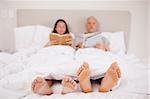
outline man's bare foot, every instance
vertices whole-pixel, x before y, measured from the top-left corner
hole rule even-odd
[[[88,93],[88,92],[92,92],[92,89],[90,79],[90,73],[89,64],[87,63],[83,63],[77,72],[77,74],[80,86],[83,92]]]
[[[42,95],[51,95],[53,93],[50,88],[51,84],[52,86],[52,81],[46,81],[44,78],[38,77],[32,82],[32,91],[35,93]]]
[[[61,93],[64,94],[73,92],[77,90],[77,83],[70,77],[66,77],[62,80],[62,84],[63,88]]]
[[[111,90],[116,84],[117,86],[117,83],[119,79],[121,76],[121,72],[119,68],[117,63],[115,61],[114,64],[113,62],[107,71],[106,74],[102,80],[101,84],[99,88],[99,91],[102,92],[107,92]]]

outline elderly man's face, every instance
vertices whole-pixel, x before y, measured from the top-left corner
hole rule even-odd
[[[92,18],[91,18],[87,20],[86,29],[87,27],[87,32],[89,33],[96,32],[97,28],[96,30],[97,25],[96,20]]]

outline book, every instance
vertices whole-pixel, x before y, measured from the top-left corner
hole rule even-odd
[[[67,40],[68,39],[72,39],[72,36],[69,34],[61,34],[55,33],[51,33],[49,37],[50,41],[55,40],[56,41],[55,45],[71,45],[66,42]]]
[[[84,39],[84,46],[87,47],[93,47],[95,44],[100,43],[104,43],[105,39],[101,34],[97,34],[97,33],[93,35],[91,35],[89,36]]]

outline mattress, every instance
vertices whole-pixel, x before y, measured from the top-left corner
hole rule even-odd
[[[150,71],[149,65],[144,63],[138,59],[135,55],[131,54],[127,54],[125,55],[120,55],[120,59],[121,58],[125,60],[124,66],[121,67],[122,72],[122,76],[120,85],[118,87],[107,93],[101,93],[100,91],[99,93],[97,88],[99,85],[95,83],[91,86],[93,86],[93,92],[84,94],[80,89],[76,92],[67,94],[65,95],[61,95],[61,90],[59,90],[63,87],[59,84],[61,83],[55,83],[52,88],[52,89],[54,92],[55,93],[49,96],[43,96],[35,94],[34,94],[29,90],[20,89],[18,90],[11,88],[11,89],[1,85],[3,84],[1,82],[0,84],[0,97],[4,99],[36,99],[67,99],[65,98],[71,99],[69,98],[76,99],[92,99],[90,98],[95,99],[148,99],[150,96],[150,92],[148,86],[148,71]],[[1,81],[2,82],[4,78],[9,78],[10,75],[14,75],[22,71],[27,68],[26,65],[26,59],[31,56],[37,52],[37,49],[27,49],[29,50],[25,50],[12,54],[4,53],[0,53],[0,83]],[[12,81],[14,80],[18,80],[17,77],[13,76],[17,79],[13,79]],[[15,84],[14,82],[14,86],[20,86]]]

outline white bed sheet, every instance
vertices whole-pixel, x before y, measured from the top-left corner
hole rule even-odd
[[[148,94],[150,94],[147,87],[148,85],[148,77],[147,72],[150,71],[150,68],[148,68],[148,65],[141,62],[140,61],[140,60],[133,55],[120,55],[121,58],[125,60],[125,66],[122,66],[122,80],[120,86],[116,89],[111,92],[105,93],[105,94],[97,92],[96,85],[93,86],[95,87],[94,89],[95,91],[91,93],[85,94],[81,92],[70,93],[70,94],[65,95],[61,95],[59,94],[60,92],[61,86],[60,84],[55,84],[55,86],[53,87],[55,94],[54,94],[50,96],[40,96],[32,93],[28,90],[29,91],[19,91],[19,94],[17,90],[10,89],[4,88],[6,89],[0,88],[0,97],[2,97],[6,99],[13,99],[12,97],[14,97],[14,99],[21,98],[24,99],[48,99],[46,98],[51,99],[56,98],[54,99],[61,98],[59,99],[74,98],[79,98],[92,99],[90,98],[99,99],[138,99],[148,99]],[[1,69],[0,80],[8,77],[11,75],[15,75],[17,73],[26,69],[26,59],[31,56],[37,52],[37,50],[35,47],[34,49],[30,50],[32,49],[25,50],[21,52],[18,52],[12,55],[10,54],[4,53],[0,53],[0,67]],[[6,95],[9,94],[9,96]]]

